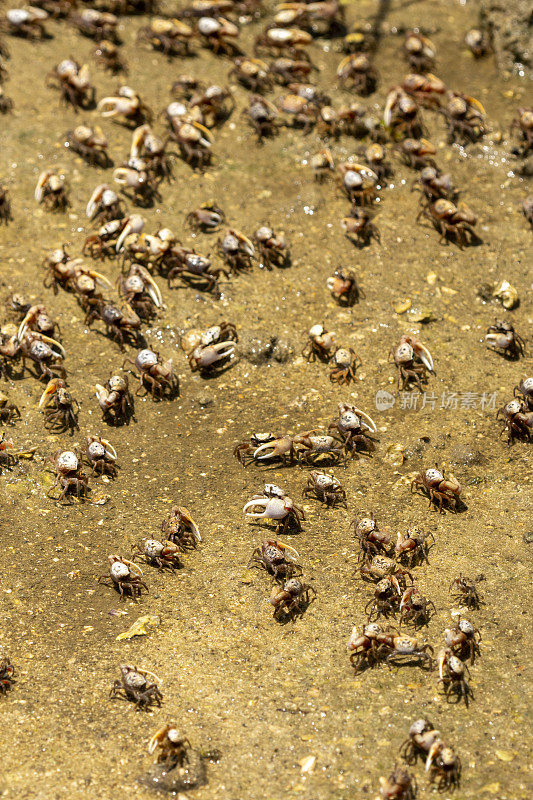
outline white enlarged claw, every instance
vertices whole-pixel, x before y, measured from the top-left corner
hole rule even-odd
[[[358,415],[361,419],[361,423],[362,427],[365,427],[372,432],[377,433],[377,427],[375,423],[371,417],[356,407],[353,408],[354,413]]]
[[[284,519],[292,506],[292,501],[288,498],[257,498],[253,499],[246,504],[243,509],[243,513],[250,518],[264,518],[278,520]],[[249,512],[248,509],[253,507],[264,508],[264,512]]]
[[[433,372],[433,360],[431,355],[428,349],[423,345],[418,341],[413,348],[426,367],[430,372]]]
[[[277,439],[263,444],[256,449],[253,454],[253,459],[264,460],[280,456],[290,451],[293,445],[292,439],[288,437]],[[257,455],[260,453],[264,453],[261,455]]]
[[[116,243],[116,252],[121,252],[123,244],[127,236],[132,233],[138,234],[143,230],[145,222],[141,216],[137,214],[133,214],[126,218],[128,219]]]

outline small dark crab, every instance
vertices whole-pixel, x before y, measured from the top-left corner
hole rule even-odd
[[[396,616],[396,613],[400,605],[401,597],[401,591],[399,587],[398,582],[394,577],[389,575],[377,582],[373,596],[367,603],[364,609],[369,622],[382,617]]]
[[[185,507],[173,506],[168,518],[162,522],[161,530],[166,536],[169,541],[179,546],[182,551],[196,547],[198,543],[202,541],[198,526],[192,517],[190,513]]]
[[[495,321],[495,323],[489,327],[485,336],[485,341],[488,348],[496,352],[510,360],[515,360],[524,355],[525,347],[525,340],[515,331],[514,327],[510,322],[504,321]]]
[[[529,411],[533,411],[533,377],[524,377],[519,384],[514,387],[513,395],[516,397],[518,393],[521,394],[526,405]]]
[[[92,469],[92,475],[106,475],[113,479],[118,476],[117,454],[115,449],[107,440],[97,436],[91,435],[87,437],[87,443],[85,453],[86,458],[89,465]]]
[[[0,422],[4,424],[13,424],[16,420],[21,418],[21,414],[19,408],[9,400],[9,398],[5,393],[0,391]]]
[[[290,546],[275,540],[264,540],[260,546],[255,548],[248,564],[248,568],[253,567],[263,568],[276,579],[274,580],[283,582],[294,577],[299,577],[302,573],[302,568],[297,562],[299,556],[296,550]]]
[[[299,532],[301,529],[301,520],[305,520],[305,515],[302,509],[297,506],[290,497],[284,494],[281,497],[265,494],[254,496],[249,502],[244,505],[243,512],[249,520],[259,519],[272,520],[276,521],[278,525],[278,532],[283,534],[293,532]],[[248,509],[260,509],[264,509],[261,511],[251,511]]]
[[[456,92],[450,92],[447,105],[443,112],[448,124],[448,143],[458,142],[464,145],[470,142],[476,142],[484,136],[485,132],[484,120],[485,116],[485,110],[480,102],[475,98]]]
[[[458,755],[454,751],[452,747],[448,746],[440,740],[436,740],[431,747],[428,754],[426,762],[426,768],[428,772],[430,781],[437,784],[437,790],[441,792],[452,789],[459,785],[461,774],[461,761]]]
[[[377,227],[372,221],[372,215],[368,210],[357,206],[352,206],[349,216],[342,218],[340,223],[345,235],[352,243],[358,247],[365,247],[370,245],[372,238],[380,244],[381,240],[379,231]]]
[[[406,768],[400,765],[396,765],[388,778],[379,777],[380,789],[380,796],[381,800],[415,800],[417,792],[417,784],[415,779]]]
[[[460,574],[459,577],[454,579],[451,583],[449,589],[453,600],[469,608],[479,608],[482,601],[475,584],[482,579],[481,577],[474,580]]]
[[[6,224],[13,219],[11,207],[11,203],[8,190],[5,186],[0,183],[0,223]]]
[[[118,591],[121,599],[125,599],[128,595],[136,602],[137,598],[141,597],[143,591],[149,591],[147,586],[142,579],[143,575],[142,571],[139,566],[132,562],[117,555],[110,555],[108,559],[110,566],[108,573],[98,578],[98,583],[114,588]]]
[[[312,600],[311,593],[316,596],[316,590],[310,584],[304,583],[297,578],[291,578],[284,583],[282,587],[273,587],[270,603],[274,608],[274,618],[278,621],[284,618],[292,618],[303,613]]]
[[[0,694],[6,694],[9,689],[11,689],[14,681],[15,673],[15,669],[10,660],[3,652],[2,648],[0,648]]]
[[[450,474],[446,479],[444,473],[435,468],[431,468],[422,473],[418,473],[411,483],[411,493],[421,490],[429,499],[429,506],[438,505],[438,509],[440,513],[444,513],[446,507],[452,511],[456,511],[458,503],[460,503],[461,486],[454,476]]]
[[[65,147],[78,154],[90,165],[105,168],[111,166],[112,162],[107,152],[108,143],[107,138],[99,126],[92,127],[87,125],[82,124],[67,133],[65,137]]]
[[[90,328],[94,321],[99,320],[104,323],[106,330],[106,335],[116,341],[122,351],[125,349],[125,344],[130,343],[134,345],[138,345],[142,343],[142,336],[139,331],[141,324],[141,319],[129,304],[125,303],[125,308],[121,309],[100,300],[90,306],[85,318],[85,324]]]
[[[72,434],[75,429],[79,429],[78,419],[79,407],[79,403],[70,393],[64,380],[60,378],[52,378],[43,392],[39,402],[38,407],[43,410],[45,418],[44,424],[46,429],[53,433],[62,433],[68,431]]]
[[[113,699],[117,698],[127,700],[135,703],[138,709],[148,709],[153,705],[160,707],[163,696],[160,689],[161,681],[154,673],[131,665],[120,665],[121,677],[115,681],[110,692],[110,698]]]
[[[335,507],[339,504],[347,508],[346,497],[346,491],[342,486],[340,481],[335,477],[319,471],[311,471],[307,480],[307,484],[302,493],[306,499],[310,496],[329,507]]]
[[[434,226],[440,233],[439,242],[446,243],[446,239],[453,239],[461,250],[465,246],[481,241],[474,230],[477,220],[476,214],[461,200],[457,206],[449,200],[441,198],[423,205],[419,217],[425,217],[432,222]]]

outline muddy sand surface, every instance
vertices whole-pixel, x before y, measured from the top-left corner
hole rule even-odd
[[[95,111],[75,115],[44,82],[46,72],[65,56],[87,61],[94,44],[63,23],[48,23],[54,38],[38,43],[10,39],[10,80],[4,87],[15,103],[13,114],[2,118],[0,131],[1,173],[12,195],[14,222],[0,229],[2,321],[13,321],[7,300],[14,291],[43,302],[60,322],[71,391],[81,404],[80,429],[73,437],[48,435],[36,405],[44,386],[29,375],[1,386],[21,409],[23,419],[8,431],[18,446],[37,445],[37,456],[1,474],[0,641],[17,668],[16,685],[0,702],[1,798],[149,798],[155,794],[138,782],[151,763],[146,744],[155,730],[173,720],[197,747],[220,750],[220,762],[207,765],[208,784],[189,794],[200,800],[247,798],[325,800],[376,796],[379,776],[388,775],[412,720],[425,715],[462,757],[463,777],[455,798],[513,800],[530,797],[532,777],[528,771],[532,480],[529,444],[508,445],[495,416],[523,375],[532,375],[531,234],[519,208],[529,190],[510,151],[508,129],[518,106],[526,104],[527,85],[518,77],[502,81],[491,58],[476,62],[463,45],[464,32],[476,21],[471,3],[391,3],[385,28],[426,24],[438,49],[438,75],[450,86],[481,99],[491,128],[485,140],[466,149],[447,145],[444,120],[430,111],[423,114],[441,166],[447,170],[478,217],[479,246],[464,249],[440,244],[435,229],[415,223],[419,196],[409,190],[415,174],[391,152],[394,174],[381,194],[376,220],[382,240],[359,250],[343,237],[339,224],[349,205],[332,181],[317,185],[306,162],[322,146],[317,136],[289,130],[259,147],[241,116],[247,92],[235,86],[236,112],[215,135],[215,165],[201,175],[177,159],[172,183],[162,185],[162,203],[143,211],[150,233],[166,224],[189,246],[213,253],[215,236],[193,235],[183,226],[186,212],[213,197],[233,226],[250,234],[265,221],[287,234],[293,265],[285,270],[255,269],[223,283],[220,300],[186,287],[171,290],[158,278],[166,306],[145,333],[147,342],[174,361],[182,391],[172,403],[136,398],[135,422],[111,429],[102,420],[92,387],[120,369],[124,356],[113,341],[83,325],[83,314],[72,295],[42,288],[45,252],[68,241],[77,256],[88,230],[84,207],[96,183],[112,181],[110,169],[91,168],[63,147],[63,134],[82,120],[101,123]],[[371,512],[394,533],[414,524],[436,535],[428,563],[413,570],[419,589],[436,603],[436,613],[417,637],[439,649],[455,608],[447,587],[460,572],[476,579],[485,603],[469,616],[482,633],[481,656],[471,669],[471,705],[449,704],[438,691],[436,675],[412,666],[389,669],[384,665],[354,676],[345,648],[353,625],[362,626],[373,586],[357,578],[357,547],[350,522]],[[333,468],[348,492],[348,509],[328,509],[301,496],[309,468],[241,468],[231,451],[254,431],[295,432],[327,427],[341,401],[352,402],[376,419],[379,441],[374,454]],[[266,481],[280,484],[306,510],[302,533],[286,538],[298,551],[306,580],[316,588],[316,599],[299,619],[283,625],[272,619],[270,576],[246,567],[252,549],[274,529],[244,520],[241,507]],[[112,552],[129,557],[135,540],[156,536],[173,503],[186,506],[200,525],[203,541],[174,575],[143,567],[150,592],[136,605],[97,583]],[[88,433],[106,436],[118,451],[121,470],[116,482],[91,481],[95,494],[107,503],[61,506],[45,496],[51,485],[45,457],[82,441]],[[170,85],[182,71],[224,84],[231,63],[199,48],[197,58],[171,60],[134,44],[141,17],[121,21],[129,82],[157,112],[169,102]],[[177,339],[184,328],[211,325],[224,319],[236,324],[241,340],[239,359],[225,372],[211,381],[191,372]],[[425,408],[402,408],[388,351],[405,332],[419,334],[434,356],[436,375],[430,378]],[[340,388],[328,380],[328,365],[307,363],[300,355],[309,326],[319,322],[336,331],[338,342],[355,348],[362,362],[355,383]],[[436,463],[461,480],[466,510],[439,515],[408,490],[411,475]],[[153,670],[163,681],[163,705],[146,714],[107,696],[123,662]],[[47,166],[63,168],[71,187],[71,208],[65,215],[47,213],[32,200],[37,175]],[[388,89],[405,75],[400,36],[390,33],[382,37],[375,60],[381,76],[379,90],[365,102],[378,115]],[[484,348],[483,335],[495,318],[508,318],[529,341],[525,360],[513,363]],[[326,278],[341,264],[356,268],[365,297],[351,308],[339,308],[326,289]],[[318,39],[310,48],[320,83],[338,103],[349,96],[334,85],[339,44]],[[504,280],[517,288],[521,303],[512,313],[476,297],[479,285]],[[130,130],[104,120],[112,157],[118,165],[129,149]],[[157,615],[161,624],[148,636],[116,640],[143,614]],[[339,161],[360,151],[363,143],[344,137],[330,145]],[[119,81],[92,67],[98,98],[113,93]],[[407,298],[433,320],[424,325],[394,311]],[[348,9],[348,20],[373,16],[375,3],[362,2]],[[397,400],[388,410],[377,411],[374,397],[379,389],[390,391]],[[434,796],[420,765],[414,768],[421,798]],[[279,337],[272,357],[257,358],[258,343]],[[243,46],[247,51],[261,23],[243,29]],[[119,264],[106,261],[101,270],[115,282]],[[313,770],[301,772],[307,756],[316,756]],[[404,461],[390,457],[397,444]]]

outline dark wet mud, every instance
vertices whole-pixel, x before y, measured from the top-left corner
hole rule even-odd
[[[60,105],[57,92],[45,86],[45,73],[69,54],[85,62],[94,45],[63,24],[48,23],[55,38],[39,43],[10,39],[9,82],[4,86],[15,103],[13,114],[0,119],[1,175],[12,196],[14,222],[0,229],[2,322],[12,321],[7,302],[13,291],[43,302],[60,322],[71,391],[82,406],[75,436],[47,434],[37,405],[43,386],[30,376],[2,385],[23,416],[9,432],[18,447],[38,446],[36,457],[1,473],[0,642],[18,670],[13,690],[0,699],[1,742],[0,798],[150,798],[154,792],[139,782],[152,763],[146,745],[156,729],[173,720],[197,748],[220,750],[220,762],[206,765],[208,783],[187,795],[203,800],[247,798],[325,800],[377,796],[380,776],[389,774],[412,720],[425,715],[462,757],[463,775],[458,800],[518,800],[530,796],[530,582],[532,489],[530,444],[508,445],[495,416],[521,378],[532,373],[532,238],[519,204],[530,191],[510,150],[509,127],[518,107],[527,104],[527,85],[517,77],[502,81],[491,58],[476,62],[463,44],[464,33],[476,20],[470,3],[391,3],[376,58],[380,89],[365,102],[377,116],[387,92],[406,72],[394,26],[427,25],[438,48],[437,74],[449,85],[483,101],[491,130],[483,141],[465,149],[447,145],[444,121],[432,112],[423,113],[440,163],[478,216],[479,247],[443,245],[433,227],[417,224],[418,196],[409,189],[415,174],[391,153],[395,173],[382,193],[376,218],[382,241],[358,250],[343,236],[339,223],[349,205],[333,182],[315,183],[308,160],[322,145],[317,137],[290,130],[259,147],[241,117],[247,93],[236,86],[236,111],[215,136],[215,165],[202,175],[176,160],[173,184],[162,184],[162,202],[143,213],[149,233],[164,225],[201,252],[214,252],[214,236],[193,235],[183,226],[186,213],[204,201],[215,198],[233,226],[249,234],[265,222],[286,233],[293,262],[288,270],[254,270],[223,283],[221,300],[185,287],[171,290],[158,278],[166,306],[146,332],[147,342],[174,361],[182,391],[172,403],[136,398],[135,422],[113,429],[103,423],[92,387],[120,369],[124,357],[115,343],[87,327],[73,296],[44,289],[41,262],[46,251],[68,241],[77,256],[88,229],[84,209],[92,189],[112,172],[90,167],[64,148],[62,136],[81,119],[101,123],[95,111],[77,115]],[[448,704],[438,690],[436,672],[381,666],[354,676],[345,648],[353,625],[362,626],[372,588],[357,577],[357,548],[350,522],[371,512],[395,534],[413,524],[435,534],[428,564],[413,569],[417,586],[436,604],[436,613],[417,637],[439,649],[455,609],[447,588],[460,572],[476,579],[485,603],[469,616],[482,633],[481,656],[470,669],[474,699],[469,706]],[[241,468],[231,451],[254,431],[297,432],[328,427],[342,401],[356,404],[376,420],[379,440],[374,454],[332,469],[348,491],[348,509],[329,509],[301,497],[308,468]],[[267,481],[280,484],[306,511],[302,532],[289,537],[318,596],[298,620],[281,626],[272,617],[270,578],[262,571],[245,569],[252,551],[274,529],[244,521],[242,507]],[[156,536],[173,503],[189,508],[204,539],[175,575],[143,566],[149,593],[136,605],[96,582],[112,553],[130,557],[133,542]],[[45,496],[51,485],[44,458],[89,434],[105,435],[117,450],[121,469],[116,481],[91,480],[95,495],[108,502],[61,507]],[[142,17],[121,21],[129,83],[158,111],[168,103],[171,83],[183,72],[224,83],[230,63],[198,48],[197,58],[172,60],[134,45]],[[241,338],[240,355],[228,371],[210,381],[191,373],[177,338],[188,326],[206,327],[223,319],[235,323]],[[436,361],[424,408],[403,408],[388,354],[404,332],[421,336]],[[338,342],[354,348],[362,361],[355,383],[340,388],[328,381],[328,365],[307,363],[300,355],[310,325],[321,322],[336,332]],[[149,669],[163,679],[163,705],[147,714],[107,696],[123,662]],[[411,475],[437,464],[462,482],[465,511],[438,515],[408,489]],[[62,167],[70,184],[72,205],[66,214],[48,214],[32,200],[37,175],[46,167]],[[510,319],[527,341],[526,358],[511,363],[485,348],[483,335],[495,318]],[[351,308],[339,308],[326,289],[326,280],[340,264],[355,267],[365,298]],[[337,45],[319,39],[310,47],[321,83],[337,103],[349,96],[336,88]],[[476,296],[479,285],[505,280],[517,288],[521,303],[511,313]],[[118,165],[129,149],[130,132],[105,120],[111,156]],[[123,641],[116,638],[145,613],[160,619],[149,635]],[[118,81],[91,67],[98,98],[113,93]],[[343,137],[331,147],[339,161],[360,151],[362,143]],[[423,324],[396,310],[407,298],[432,321]],[[280,340],[272,358],[256,358],[257,341]],[[374,2],[348,8],[348,20],[374,15]],[[377,390],[392,392],[395,405],[380,412],[374,403]],[[435,795],[419,766],[414,768],[421,798]],[[247,50],[259,27],[255,23],[241,33]],[[119,265],[106,261],[101,270],[114,282]]]

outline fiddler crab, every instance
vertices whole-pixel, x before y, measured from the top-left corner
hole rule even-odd
[[[449,590],[453,600],[460,603],[469,608],[479,608],[482,601],[475,584],[484,577],[480,576],[476,581],[460,574],[459,577],[453,580],[450,585]]]
[[[117,219],[113,219],[100,226],[96,232],[87,236],[82,248],[83,255],[89,254],[94,259],[98,258],[102,260],[115,257],[119,254],[131,254],[134,261],[139,257],[138,248],[133,247],[134,243],[140,247],[145,255],[151,256],[150,239],[143,240],[142,233],[145,223],[144,219],[139,214],[133,214]],[[118,195],[111,193],[118,199]]]
[[[477,220],[476,216],[466,203],[460,201],[457,206],[449,200],[440,198],[423,206],[419,216],[424,217],[431,221],[440,234],[439,242],[446,243],[446,239],[454,239],[460,249],[469,244],[480,240],[474,230]]]
[[[135,703],[138,709],[148,709],[153,705],[160,707],[163,696],[160,687],[162,683],[161,679],[152,672],[130,665],[120,665],[121,678],[115,681],[110,692],[110,699],[123,699]]]
[[[16,419],[21,419],[21,414],[19,409],[15,404],[10,401],[8,396],[4,392],[0,392],[0,422],[6,424],[10,424],[14,423]]]
[[[356,52],[345,56],[338,65],[336,73],[339,84],[344,88],[349,88],[357,94],[364,96],[372,94],[376,89],[378,78],[378,74],[369,57],[366,53],[360,52]]]
[[[340,403],[338,407],[339,417],[328,426],[328,432],[334,430],[340,437],[347,453],[354,455],[360,450],[371,452],[375,449],[374,440],[365,432],[377,433],[377,428],[375,423],[369,415],[352,405],[345,403]]]
[[[301,576],[302,572],[302,568],[297,562],[299,556],[296,550],[289,545],[283,543],[277,540],[264,540],[260,546],[255,548],[248,564],[248,568],[255,567],[264,569],[273,576],[274,580],[284,582],[292,578]]]
[[[511,132],[517,131],[519,136],[520,143],[518,147],[514,147],[511,152],[525,159],[533,148],[533,108],[522,107],[518,109],[518,114],[513,120],[510,127]]]
[[[56,340],[41,333],[25,328],[20,340],[16,334],[4,342],[0,339],[0,354],[10,359],[17,359],[22,355],[23,365],[28,357],[37,367],[37,377],[51,379],[58,376],[64,379],[66,374],[62,361],[66,356],[66,352],[61,344]]]
[[[115,449],[109,441],[99,436],[89,435],[86,440],[86,446],[85,455],[88,463],[92,470],[92,476],[105,475],[114,478],[118,475],[117,454]]]
[[[350,267],[339,267],[332,276],[327,279],[326,285],[333,297],[340,305],[347,306],[351,306],[358,302],[360,297],[364,297],[364,294],[358,286],[356,273]]]
[[[421,192],[420,198],[422,207],[417,217],[417,222],[424,214],[424,209],[429,204],[439,199],[454,200],[457,193],[452,184],[451,174],[442,174],[438,167],[426,166],[421,169],[418,177],[413,183],[411,187],[412,191],[417,190]]]
[[[124,201],[106,184],[99,184],[93,191],[86,206],[86,215],[89,220],[97,220],[99,224],[111,222],[120,220],[126,216],[126,211]]]
[[[412,96],[407,93],[401,86],[396,86],[391,89],[387,96],[384,109],[383,122],[386,129],[390,131],[394,140],[405,139],[418,139],[424,135],[425,131],[420,115],[420,109],[417,103]]]
[[[137,41],[149,43],[153,49],[164,53],[167,57],[178,56],[187,56],[191,54],[190,44],[195,32],[189,25],[178,19],[168,19],[159,17],[155,17],[150,20],[148,25],[140,28],[137,35]]]
[[[74,13],[71,17],[71,22],[81,34],[98,41],[103,40],[107,40],[112,41],[117,44],[121,43],[117,30],[119,19],[115,14],[90,8],[86,8],[79,13]]]
[[[217,55],[221,53],[231,58],[242,55],[242,52],[234,40],[238,38],[239,34],[239,28],[231,21],[221,16],[216,17],[210,16],[203,16],[198,20],[196,30],[201,39],[204,46],[210,49]]]
[[[93,108],[94,104],[95,89],[90,83],[90,76],[88,64],[81,65],[73,59],[65,59],[55,66],[53,70],[48,74],[47,79],[48,84],[59,88],[61,94],[61,98],[67,105],[70,104],[76,111],[78,108],[87,109]]]
[[[407,137],[395,147],[407,165],[416,170],[420,170],[429,167],[437,169],[437,166],[432,156],[436,154],[436,149],[434,145],[426,139],[422,139]]]
[[[386,577],[391,576],[395,580],[398,591],[404,591],[407,587],[407,579],[412,583],[413,579],[411,573],[407,570],[403,569],[395,560],[384,555],[378,554],[370,558],[369,554],[361,564],[359,568],[359,572],[361,577],[364,581],[376,583]]]
[[[0,694],[5,694],[11,689],[14,682],[15,674],[15,669],[8,656],[3,652],[3,648],[0,648]]]
[[[526,404],[529,411],[533,411],[533,377],[527,377],[522,379],[520,383],[514,387],[513,393],[516,398],[517,393],[522,395],[523,399]]]
[[[37,183],[34,194],[35,199],[39,204],[43,204],[48,211],[64,211],[70,204],[65,176],[51,169],[47,169],[40,173]]]
[[[408,63],[409,67],[413,72],[426,73],[431,71],[435,64],[436,52],[435,46],[431,40],[417,31],[409,30],[406,34],[403,45],[404,56]]]
[[[369,245],[373,239],[380,243],[381,239],[379,231],[377,227],[372,221],[371,213],[366,209],[352,206],[349,216],[342,218],[340,223],[345,235],[352,243],[358,247],[364,247]]]
[[[260,95],[252,95],[249,99],[249,103],[248,107],[244,112],[248,123],[256,133],[258,142],[262,143],[265,138],[270,138],[276,135],[279,125],[278,119],[279,115],[278,110],[274,104]]]
[[[486,344],[488,348],[511,360],[515,360],[524,355],[525,345],[525,341],[515,330],[513,325],[509,322],[497,320],[493,325],[489,326],[485,339]]]
[[[307,484],[302,493],[305,498],[313,497],[320,502],[325,503],[327,507],[335,507],[339,504],[347,508],[346,497],[346,491],[338,479],[326,473],[312,470],[307,479]]]
[[[10,198],[9,199],[8,189],[0,183],[0,223],[4,222],[3,223],[7,225],[8,222],[13,219]]]
[[[49,456],[47,460],[53,463],[56,474],[55,482],[48,492],[48,496],[51,497],[51,493],[58,484],[61,488],[61,492],[57,498],[53,498],[60,502],[66,498],[71,498],[73,494],[81,502],[87,499],[90,489],[88,481],[88,477],[82,470],[82,459],[81,454],[76,447],[72,450],[57,450],[53,456]]]
[[[229,267],[231,271],[237,274],[241,271],[246,271],[252,267],[252,262],[255,258],[255,248],[251,240],[243,233],[235,229],[229,229],[223,238],[217,239],[217,251]]]
[[[414,383],[421,393],[423,390],[422,384],[427,384],[427,372],[434,374],[434,366],[432,357],[427,347],[414,337],[405,333],[401,338],[398,346],[395,350],[390,352],[389,357],[392,355],[395,364],[398,369],[398,385],[403,391],[409,388]]]
[[[110,567],[108,573],[98,578],[98,583],[114,588],[118,591],[121,599],[125,599],[128,595],[136,602],[139,597],[141,597],[143,591],[148,592],[148,588],[142,579],[143,575],[142,571],[139,566],[133,562],[116,555],[110,555],[108,559]]]
[[[82,266],[83,262],[81,258],[72,259],[63,247],[50,252],[44,260],[43,265],[47,272],[43,280],[45,288],[51,288],[56,295],[60,287],[80,296],[93,294],[99,286],[112,288],[110,281],[100,273]]]
[[[143,349],[137,355],[134,362],[128,358],[125,359],[124,364],[130,364],[138,370],[139,385],[136,394],[145,389],[151,394],[153,398],[173,397],[179,389],[178,381],[173,372],[171,359],[161,363],[158,353],[149,349]]]
[[[212,374],[219,371],[228,365],[228,361],[233,355],[235,351],[235,342],[239,340],[234,324],[223,322],[203,331],[196,329],[191,329],[182,336],[180,342],[182,349],[188,354],[189,364],[193,372],[198,371],[202,374]]]
[[[372,204],[377,196],[376,187],[378,185],[379,179],[377,175],[370,167],[350,162],[343,162],[338,166],[341,182],[341,186],[347,197],[355,205],[359,205],[363,206]]]
[[[464,145],[470,142],[476,142],[484,136],[485,132],[484,120],[485,116],[485,109],[477,99],[457,92],[449,92],[449,98],[446,108],[442,111],[448,123],[448,143],[458,142]]]
[[[43,392],[38,405],[38,408],[43,410],[45,418],[45,428],[54,433],[62,433],[68,430],[72,433],[74,429],[79,429],[78,420],[79,404],[77,400],[71,396],[64,379],[58,378],[52,378]]]
[[[410,526],[405,534],[398,532],[397,537],[397,542],[395,548],[395,554],[398,561],[406,563],[409,568],[415,566],[424,562],[429,563],[428,556],[429,548],[425,541],[431,539],[434,543],[434,535],[417,529]]]
[[[277,27],[274,22],[266,28],[256,39],[254,47],[254,51],[256,55],[266,54],[275,57],[284,55],[296,60],[301,60],[305,62],[309,62],[309,56],[305,49],[312,41],[312,36],[307,32],[298,28],[284,27]]]
[[[502,417],[505,423],[500,435],[504,433],[508,433],[508,443],[513,444],[515,440],[531,441],[533,437],[533,410],[528,410],[524,403],[517,399],[515,399],[506,404],[504,407],[498,410],[496,417],[498,419]]]
[[[80,125],[68,132],[65,137],[65,146],[79,155],[90,165],[105,168],[112,165],[111,160],[107,152],[108,142],[107,138],[99,126]]]
[[[269,225],[264,225],[257,229],[254,236],[258,251],[260,263],[268,269],[275,267],[287,267],[290,263],[290,254],[283,233],[276,233]]]
[[[102,98],[97,105],[97,110],[103,117],[118,121],[128,126],[138,126],[151,121],[153,115],[152,111],[143,101],[136,91],[130,87],[126,86],[121,86],[118,90],[116,96],[110,96]]]
[[[473,693],[467,679],[470,675],[467,665],[458,657],[453,652],[450,648],[444,648],[438,653],[437,660],[439,675],[438,683],[442,686],[443,693],[449,702],[459,702],[463,698],[467,707],[471,696],[473,699]]]
[[[239,56],[234,59],[232,68],[228,74],[230,78],[233,78],[252,93],[260,93],[268,90],[272,88],[272,80],[269,71],[269,65],[265,62],[259,59]]]
[[[165,568],[172,570],[182,567],[182,563],[180,559],[180,550],[179,546],[172,542],[168,541],[163,542],[153,539],[148,539],[134,545],[132,547],[134,554],[132,557],[133,561],[142,556],[149,565],[156,566],[161,572]]]
[[[290,578],[281,586],[273,587],[270,602],[274,609],[274,619],[278,621],[284,618],[293,618],[304,613],[311,601],[311,593],[316,597],[316,591],[312,585],[303,582],[298,578]]]
[[[330,362],[331,366],[329,377],[330,381],[341,385],[345,385],[356,379],[356,371],[362,362],[352,348],[338,347],[333,354]]]
[[[10,35],[17,36],[33,40],[42,40],[49,37],[44,24],[49,15],[45,10],[37,7],[30,6],[26,8],[14,8],[8,9],[5,15],[5,24],[7,31]]]
[[[101,300],[98,300],[89,306],[84,322],[90,328],[94,321],[99,320],[104,323],[106,330],[106,335],[115,340],[119,346],[121,350],[125,350],[125,343],[128,342],[137,345],[142,344],[143,338],[139,331],[141,324],[141,319],[127,302],[122,310]]]
[[[440,731],[434,729],[432,725],[427,719],[421,718],[412,723],[409,730],[409,737],[401,744],[400,755],[410,764],[415,764],[420,756],[425,763],[425,770],[431,782],[437,782],[437,790],[442,791],[452,788],[459,783],[461,772],[461,761],[452,748],[444,743],[440,738]]]
[[[430,72],[426,74],[410,73],[402,81],[401,88],[423,106],[434,109],[438,109],[441,107],[439,97],[445,93],[446,89],[444,82]]]
[[[119,47],[114,42],[104,39],[97,43],[92,53],[94,60],[105,70],[114,75],[122,73],[127,74],[128,70],[126,63],[121,56]]]
[[[460,503],[461,485],[451,473],[446,479],[444,473],[435,468],[431,468],[422,473],[417,474],[411,483],[411,493],[420,491],[429,498],[429,506],[438,505],[439,513],[444,513],[446,507],[452,511],[456,511],[457,507]]]
[[[393,546],[391,533],[385,529],[381,530],[372,513],[369,517],[365,517],[358,520],[354,520],[354,534],[360,545],[360,555],[359,560],[367,560],[369,555],[371,557],[379,554],[388,555]]]
[[[472,664],[475,662],[475,657],[480,654],[479,642],[481,641],[481,634],[469,620],[460,617],[453,628],[445,629],[444,633],[444,637],[446,648],[449,648],[453,654],[462,660],[470,660]]]
[[[152,176],[162,179],[167,179],[170,183],[172,179],[172,160],[171,155],[166,152],[167,140],[164,141],[155,135],[150,125],[145,124],[135,129],[132,135],[132,142],[130,150],[130,162],[134,167],[138,161],[143,163],[147,172]]]
[[[32,447],[27,450],[14,450],[14,443],[12,438],[8,439],[4,431],[0,439],[0,473],[2,469],[10,469],[17,464],[20,458],[33,458],[36,448]]]
[[[226,219],[224,211],[212,200],[203,204],[199,207],[188,213],[185,219],[190,228],[194,231],[199,231],[206,233],[217,232]]]
[[[336,335],[334,331],[327,331],[323,324],[315,324],[308,330],[308,340],[301,352],[302,356],[309,362],[314,362],[317,358],[322,361],[327,362],[331,359],[333,349],[335,346],[335,341]]]
[[[436,612],[436,608],[432,600],[426,598],[413,586],[405,589],[401,597],[399,609],[400,613],[400,624],[412,625],[416,627],[423,625],[427,625],[432,614]]]
[[[278,527],[278,532],[282,534],[293,532],[299,532],[301,528],[301,520],[305,520],[305,514],[283,490],[274,485],[266,484],[264,494],[254,496],[243,508],[243,512],[249,520],[261,519],[277,521]],[[261,511],[252,511],[248,509],[264,509]]]
[[[154,317],[156,309],[162,308],[163,298],[160,290],[150,273],[145,267],[134,262],[130,267],[128,274],[119,276],[117,283],[118,294],[140,319],[148,320]]]
[[[127,376],[112,375],[104,386],[97,383],[94,388],[99,405],[103,412],[103,419],[109,423],[117,425],[123,423],[128,423],[133,414],[134,410],[133,399],[129,390],[128,381]]]
[[[148,168],[148,162],[138,157],[129,159],[126,166],[116,168],[113,172],[113,179],[121,188],[122,193],[137,205],[143,207],[149,207],[153,205],[154,200],[160,200],[161,198],[158,187],[159,183],[158,178],[151,173]]]
[[[23,298],[19,295],[13,295],[11,299],[11,307],[18,313],[23,315],[17,334],[19,341],[23,339],[26,329],[50,336],[54,336],[57,328],[59,333],[59,325],[57,321],[51,318],[44,304],[40,303],[33,304],[25,303]]]
[[[380,796],[381,800],[415,800],[417,792],[417,786],[415,778],[409,772],[406,768],[400,765],[396,765],[388,778],[379,777],[380,789]]]
[[[185,507],[173,506],[167,519],[162,522],[161,529],[168,541],[176,545],[183,551],[196,547],[202,540],[198,526],[192,517],[190,513]]]

